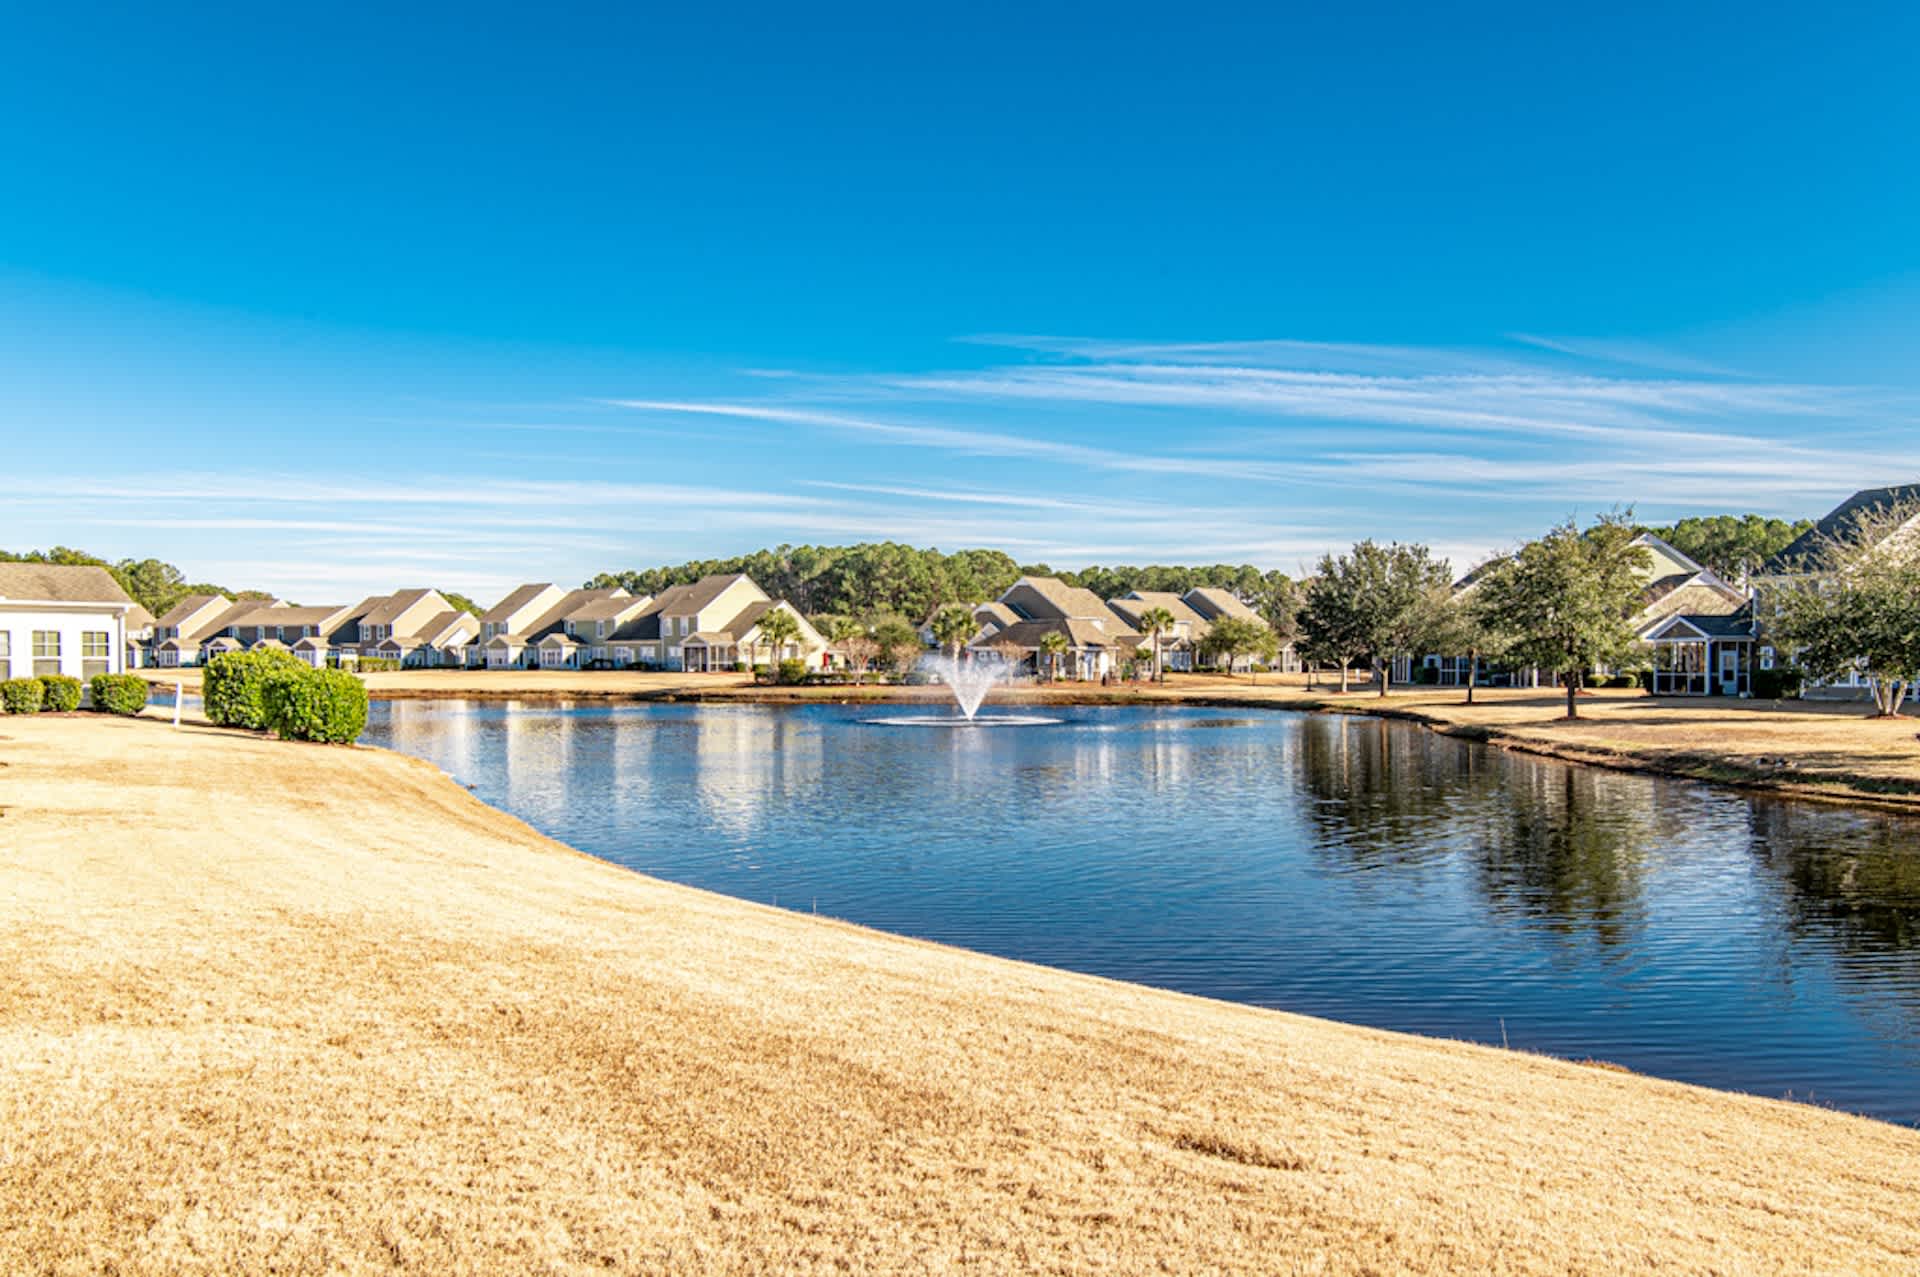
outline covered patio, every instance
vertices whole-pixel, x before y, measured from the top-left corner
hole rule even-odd
[[[1681,615],[1669,616],[1645,637],[1653,652],[1652,692],[1657,695],[1700,696],[1740,696],[1751,695],[1754,641],[1750,624],[1742,613],[1729,616]]]

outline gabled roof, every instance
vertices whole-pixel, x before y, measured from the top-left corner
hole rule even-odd
[[[109,572],[103,567],[47,564],[24,562],[0,563],[0,599],[58,602],[131,605],[132,601]]]
[[[192,627],[183,637],[202,639],[233,627],[239,623],[240,619],[266,606],[261,600],[237,600],[218,614]]]
[[[621,589],[616,594],[592,600],[570,613],[565,619],[576,623],[619,619],[647,605],[651,600],[651,596],[634,596]]]
[[[749,605],[741,612],[721,627],[722,632],[736,641],[742,638],[755,627],[764,616],[780,606],[777,602],[769,600],[759,600]]]
[[[1686,636],[1704,639],[1747,639],[1753,637],[1753,618],[1751,609],[1744,609],[1726,614],[1675,613],[1659,618],[1642,629],[1641,637],[1646,640],[1672,638],[1676,631],[1683,629],[1692,632]]]
[[[663,592],[656,601],[664,612],[675,615],[696,613],[708,606],[730,587],[739,582],[754,584],[749,577],[738,573],[709,575],[689,585],[677,586]]]
[[[468,640],[478,634],[478,622],[467,612],[455,608],[437,614],[417,631],[415,637],[422,642],[438,646],[446,644],[455,639]]]
[[[1110,601],[1109,606],[1136,630],[1141,628],[1143,615],[1155,608],[1164,608],[1173,618],[1176,623],[1185,622],[1195,637],[1203,636],[1211,629],[1208,620],[1178,595],[1170,592],[1135,591],[1124,597]]]
[[[657,599],[639,614],[624,621],[607,637],[609,641],[631,642],[636,641],[658,641],[661,637],[661,624],[662,614],[658,609]]]
[[[212,594],[188,595],[181,599],[155,622],[161,628],[179,628],[211,605],[218,604],[223,612],[233,602],[222,595]]]
[[[1003,628],[1019,622],[1022,618],[1010,607],[998,600],[977,605],[972,610],[974,618],[983,625],[990,620]]]
[[[1024,590],[1028,592],[1024,599],[1028,606],[1024,611],[1032,611],[1024,619],[1070,619],[1105,620],[1114,614],[1093,591],[1069,585],[1057,577],[1045,576],[1021,576],[1001,597],[1001,602],[1006,603],[1018,592]],[[1010,603],[1015,612],[1024,612],[1020,603]]]
[[[1847,543],[1857,539],[1868,520],[1906,506],[1920,506],[1920,483],[1859,491],[1831,511],[1810,529],[1769,560],[1761,569],[1762,575],[1782,575],[1806,571],[1816,566],[1826,547],[1836,543]]]
[[[522,632],[531,639],[536,640],[561,627],[565,621],[579,609],[591,603],[614,597],[614,589],[579,589],[571,591],[564,595],[536,620],[523,628]]]
[[[546,592],[559,588],[551,583],[531,583],[519,586],[482,614],[480,620],[484,623],[502,623],[510,621],[514,615],[527,607]]]
[[[1183,598],[1192,608],[1210,620],[1217,620],[1227,616],[1266,623],[1260,615],[1236,596],[1228,591],[1214,587],[1194,587]]]
[[[381,599],[366,613],[360,619],[362,625],[390,626],[407,611],[435,593],[432,589],[418,588],[396,592]]]
[[[139,604],[135,604],[126,612],[124,622],[127,632],[133,633],[150,629],[155,625],[155,619],[149,611]]]
[[[1064,634],[1073,648],[1117,648],[1133,646],[1128,640],[1138,641],[1139,636],[1130,632],[1120,636],[1104,630],[1090,622],[1076,618],[1022,620],[996,633],[974,641],[976,646],[992,647],[1004,643],[1037,649],[1042,638],[1049,633]]]

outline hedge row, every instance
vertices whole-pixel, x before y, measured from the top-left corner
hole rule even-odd
[[[42,708],[48,712],[65,713],[78,709],[82,699],[82,685],[77,678],[64,675],[46,675],[39,678],[43,691]]]
[[[340,669],[300,669],[276,674],[268,679],[262,692],[269,727],[280,738],[351,745],[365,728],[369,703],[365,684],[356,676]]]
[[[10,678],[0,683],[0,704],[8,714],[33,714],[41,710],[45,696],[45,687],[39,678]]]
[[[313,669],[289,654],[271,650],[224,654],[209,661],[203,670],[202,697],[207,718],[218,725],[273,732],[282,738],[350,744],[364,729],[369,703],[364,683],[353,673],[333,668]]]
[[[270,726],[264,695],[266,684],[275,674],[306,669],[305,665],[289,653],[266,649],[255,652],[237,652],[218,655],[206,662],[203,670],[202,693],[205,715],[214,724],[263,731]]]
[[[96,711],[125,716],[138,715],[148,703],[149,687],[145,680],[135,675],[121,674],[102,674],[94,677],[90,684],[92,706]]]

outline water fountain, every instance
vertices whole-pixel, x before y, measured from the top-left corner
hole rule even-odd
[[[950,689],[959,713],[955,715],[913,715],[871,719],[865,721],[887,725],[954,727],[1000,727],[1059,723],[1059,719],[1034,715],[994,714],[980,717],[979,710],[993,687],[1009,679],[1009,667],[998,659],[986,658],[963,661],[947,654],[923,656],[918,667],[930,672]]]

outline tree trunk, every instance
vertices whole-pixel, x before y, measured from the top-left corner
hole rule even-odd
[[[1577,701],[1578,678],[1573,674],[1569,673],[1564,677],[1567,699],[1567,718],[1570,720],[1578,718]]]
[[[1475,703],[1475,687],[1477,676],[1477,654],[1469,653],[1469,667],[1466,693],[1466,704],[1471,705]]]
[[[1391,662],[1384,662],[1375,661],[1378,695],[1383,698],[1388,696]]]

